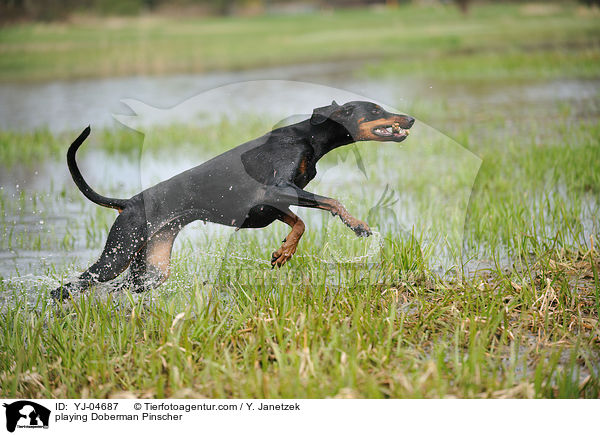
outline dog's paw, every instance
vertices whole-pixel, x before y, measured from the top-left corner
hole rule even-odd
[[[372,233],[370,228],[367,223],[357,219],[354,219],[348,226],[353,230],[358,237],[367,237],[371,235]]]
[[[284,264],[291,259],[296,250],[297,244],[287,244],[285,241],[280,248],[272,253],[271,264],[272,268],[276,267],[274,266],[280,267]]]
[[[61,286],[56,289],[51,291],[50,294],[52,298],[55,302],[61,302],[65,300],[66,299],[70,298],[71,294],[68,289],[68,284],[63,285],[65,286]]]

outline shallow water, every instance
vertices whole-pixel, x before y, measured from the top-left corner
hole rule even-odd
[[[60,276],[61,271],[69,270],[71,275],[82,269],[99,255],[109,227],[117,216],[114,211],[101,208],[83,198],[71,180],[64,162],[44,162],[34,175],[24,172],[13,177],[5,172],[0,179],[0,195],[8,205],[0,218],[0,233],[4,242],[0,246],[0,277],[6,279],[31,278],[39,274]],[[128,197],[140,191],[143,183],[137,162],[97,151],[83,154],[78,164],[91,186],[101,186],[102,191],[119,191],[121,197]],[[269,249],[278,247],[267,245],[264,258],[248,258],[239,243],[243,243],[244,236],[238,236],[234,229],[215,224],[196,222],[185,228],[176,240],[174,252],[178,252],[183,245],[192,246],[197,262],[204,263],[223,257],[224,245],[216,249],[206,240],[211,239],[232,243],[234,250],[228,254],[230,258],[268,265]],[[365,176],[357,169],[346,163],[323,168],[311,187],[320,193],[331,191],[348,192],[357,181],[365,183]],[[150,177],[159,182],[196,164],[168,156],[147,155],[143,160]],[[335,231],[345,227],[338,221],[318,210],[303,209],[299,213],[311,231]],[[319,245],[325,250],[304,254],[316,258],[323,254],[323,258],[338,257],[342,261],[358,261],[350,253],[342,253],[333,241]],[[402,199],[403,213],[398,212],[392,224],[404,228],[410,227],[410,197]],[[251,235],[253,239],[272,244],[273,228],[256,230],[243,230],[238,234]],[[363,243],[365,252],[373,251],[381,244],[380,235],[376,233]],[[355,239],[354,234],[349,229],[341,241],[349,242]],[[343,202],[351,209],[357,205],[350,197]],[[378,198],[364,198],[373,208]],[[67,236],[71,242],[66,246],[59,244]],[[98,236],[90,237],[89,230],[100,232]],[[284,231],[276,236],[278,241],[286,235]],[[34,237],[42,237],[38,243],[30,241]],[[197,157],[197,164],[204,159]],[[380,224],[385,229],[386,221]],[[68,192],[65,196],[59,192]]]
[[[597,101],[600,80],[559,80],[519,83],[477,83],[438,82],[408,79],[367,79],[354,73],[360,65],[353,63],[338,63],[300,66],[234,73],[101,79],[30,84],[0,84],[0,128],[22,130],[46,126],[55,131],[78,129],[90,123],[96,126],[121,126],[113,117],[113,113],[129,113],[120,99],[131,98],[159,108],[169,108],[197,95],[223,85],[258,79],[301,80],[339,88],[375,99],[401,109],[423,102],[447,105],[450,119],[454,107],[468,108],[474,115],[480,107],[495,107],[498,114],[516,117],[545,111],[549,105],[563,104],[576,107]],[[107,228],[115,217],[109,214],[98,214],[97,207],[82,200],[72,183],[64,162],[45,161],[35,164],[33,168],[17,166],[0,171],[0,194],[9,206],[3,209],[1,234],[4,240],[0,248],[0,277],[6,282],[49,282],[54,286],[64,274],[75,275],[98,256],[104,240],[106,230],[90,235],[88,227]],[[103,192],[119,192],[120,198],[133,194],[155,181],[167,178],[202,161],[206,156],[190,161],[165,156],[143,155],[143,172],[139,162],[88,150],[80,159],[81,169],[92,186],[102,186]],[[249,86],[247,94],[231,96],[219,110],[228,111],[232,100],[238,113],[247,113],[257,106],[274,115],[293,113],[285,102],[290,82],[281,82],[281,98],[270,98],[261,91],[261,86]],[[321,174],[310,187],[313,191],[334,196],[365,183],[364,175],[348,162],[337,163]],[[373,169],[370,188],[357,206],[367,217],[387,185],[377,182],[377,174],[387,179],[395,176],[388,166],[390,155],[368,162]],[[190,240],[198,244],[206,241],[207,235],[228,238],[234,233],[232,229],[214,225],[200,226],[195,224],[184,230],[176,242],[175,251]],[[394,224],[408,232],[412,224],[420,219],[417,203],[407,195],[400,195],[402,208],[394,211]],[[311,229],[319,229],[333,221],[324,221],[321,212],[303,209],[303,217]],[[302,87],[302,97],[307,106],[323,98],[322,87]],[[197,261],[206,261],[219,256],[219,251],[206,250]],[[466,269],[480,269],[490,263],[472,260]],[[273,239],[273,231],[261,230],[265,241]],[[592,233],[595,227],[587,216],[582,221]],[[278,82],[271,82],[269,92],[278,92]],[[266,265],[267,258],[248,259]]]
[[[141,101],[153,107],[168,109],[206,91],[230,84],[255,80],[279,80],[308,82],[343,89],[387,104],[401,110],[416,103],[441,103],[447,105],[450,117],[454,105],[472,107],[494,107],[510,116],[545,108],[550,103],[580,101],[597,98],[600,87],[600,79],[563,79],[534,82],[530,81],[512,82],[467,82],[423,80],[408,78],[363,78],[359,73],[361,64],[353,61],[327,64],[312,64],[238,72],[150,77],[144,76],[19,84],[0,83],[0,129],[27,130],[39,127],[47,127],[53,131],[77,130],[89,124],[96,127],[115,126],[114,113],[131,113],[121,100],[130,99]],[[262,101],[259,87],[255,94],[238,103],[244,106],[235,108],[237,112],[248,113],[257,107],[270,110],[276,116],[286,111],[273,100]],[[317,88],[312,95],[306,95],[307,101],[320,101],[323,93]],[[281,86],[281,92],[286,93],[285,84]]]

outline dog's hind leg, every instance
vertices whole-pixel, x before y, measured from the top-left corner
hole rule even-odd
[[[84,290],[94,284],[109,281],[115,278],[127,269],[134,257],[147,243],[147,226],[144,216],[134,211],[126,210],[118,216],[109,233],[105,247],[100,257],[89,269],[82,273],[76,281],[66,284],[50,292],[53,298],[61,300],[69,297],[69,290],[74,289]]]
[[[131,285],[134,291],[139,292],[155,288],[164,282],[170,274],[170,258],[174,241],[180,230],[179,226],[173,225],[169,225],[164,227],[152,236],[148,242],[135,256],[131,264],[127,284]]]
[[[120,285],[115,288],[115,291],[130,287],[135,290],[143,285],[143,278],[147,272],[147,263],[146,259],[147,251],[147,244],[145,244],[138,252],[134,254],[133,260],[131,262],[124,281]]]

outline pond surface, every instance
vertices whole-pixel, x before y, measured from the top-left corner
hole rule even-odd
[[[544,109],[550,104],[597,99],[600,86],[600,80],[565,79],[534,82],[508,82],[500,85],[496,82],[467,82],[422,80],[402,78],[366,78],[359,75],[360,63],[343,63],[316,64],[238,72],[218,73],[203,75],[180,75],[156,77],[129,77],[19,84],[0,83],[0,129],[29,130],[39,127],[47,127],[53,131],[77,130],[89,124],[100,127],[117,125],[112,114],[128,113],[128,109],[119,101],[123,99],[135,99],[157,108],[168,109],[204,92],[224,85],[254,80],[296,80],[340,88],[401,109],[420,102],[445,103],[451,111],[454,104],[473,108],[497,106],[499,111],[511,109],[505,113],[516,113]],[[247,105],[237,110],[248,111],[257,106],[260,95],[252,95],[247,101]],[[320,101],[321,94],[305,96],[310,100]],[[281,113],[281,109],[271,102],[273,114]],[[285,94],[285,86],[280,90]]]

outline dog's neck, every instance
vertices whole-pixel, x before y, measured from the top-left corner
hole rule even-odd
[[[310,143],[314,151],[314,158],[315,162],[334,149],[346,145],[356,142],[350,133],[340,124],[329,120],[318,126],[319,134],[315,134],[315,127],[310,124]]]

